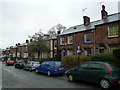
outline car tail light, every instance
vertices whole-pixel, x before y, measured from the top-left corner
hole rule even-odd
[[[57,68],[55,67],[52,69],[57,70]]]
[[[105,65],[106,67],[109,72],[110,77],[112,75],[112,71],[108,65],[106,63]]]

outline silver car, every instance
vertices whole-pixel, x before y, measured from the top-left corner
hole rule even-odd
[[[40,63],[36,61],[28,61],[26,65],[24,65],[24,70],[28,70],[32,71],[35,70],[36,67],[40,66]]]

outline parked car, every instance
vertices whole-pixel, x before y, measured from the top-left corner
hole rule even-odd
[[[14,61],[12,60],[7,60],[5,64],[6,64],[6,66],[10,65],[14,65]]]
[[[36,61],[28,61],[27,64],[24,65],[24,70],[29,70],[31,71],[36,70],[34,69],[40,65],[40,63]]]
[[[38,73],[44,73],[48,75],[49,76],[51,76],[51,74],[64,74],[66,70],[66,69],[63,64],[59,61],[46,61],[42,63],[41,64],[41,65],[35,69],[35,72]]]
[[[25,66],[26,62],[22,60],[20,60],[15,64],[15,68],[21,68],[21,69]]]
[[[110,88],[115,85],[120,85],[120,70],[114,65],[110,63],[100,62],[94,62],[90,61],[92,62],[86,62],[80,65],[79,65],[76,67],[72,69],[67,70],[66,73],[65,73],[68,79],[68,81],[80,80],[83,81],[95,83],[99,84],[101,87],[105,89]]]

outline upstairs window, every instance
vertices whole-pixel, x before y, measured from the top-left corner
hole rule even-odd
[[[89,33],[85,33],[84,36],[84,42],[86,43],[90,43],[91,41],[91,34]]]
[[[108,37],[118,37],[118,32],[119,34],[118,29],[118,25],[112,25],[108,27]]]
[[[60,40],[60,45],[64,45],[64,37],[61,37]]]
[[[67,44],[73,44],[73,37],[72,36],[68,36],[67,39]]]

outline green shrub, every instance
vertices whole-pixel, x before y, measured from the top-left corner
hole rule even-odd
[[[84,60],[84,62],[87,61],[91,61],[92,56],[86,56]]]
[[[96,54],[91,57],[91,60],[94,61],[100,61],[109,62],[113,62],[115,60],[115,56],[111,53],[106,54],[102,53],[104,54]]]
[[[120,56],[120,48],[114,48],[113,51],[113,55],[115,55],[118,59]]]
[[[91,57],[91,61],[96,61],[109,62],[114,64],[118,66],[119,68],[120,66],[120,60],[114,55],[112,54],[114,53],[109,53],[105,54],[96,54]]]
[[[84,61],[87,56],[81,55],[82,56],[76,55],[68,55],[70,56],[65,56],[64,59],[63,64],[64,62],[64,65],[68,68],[72,68],[84,62]]]

